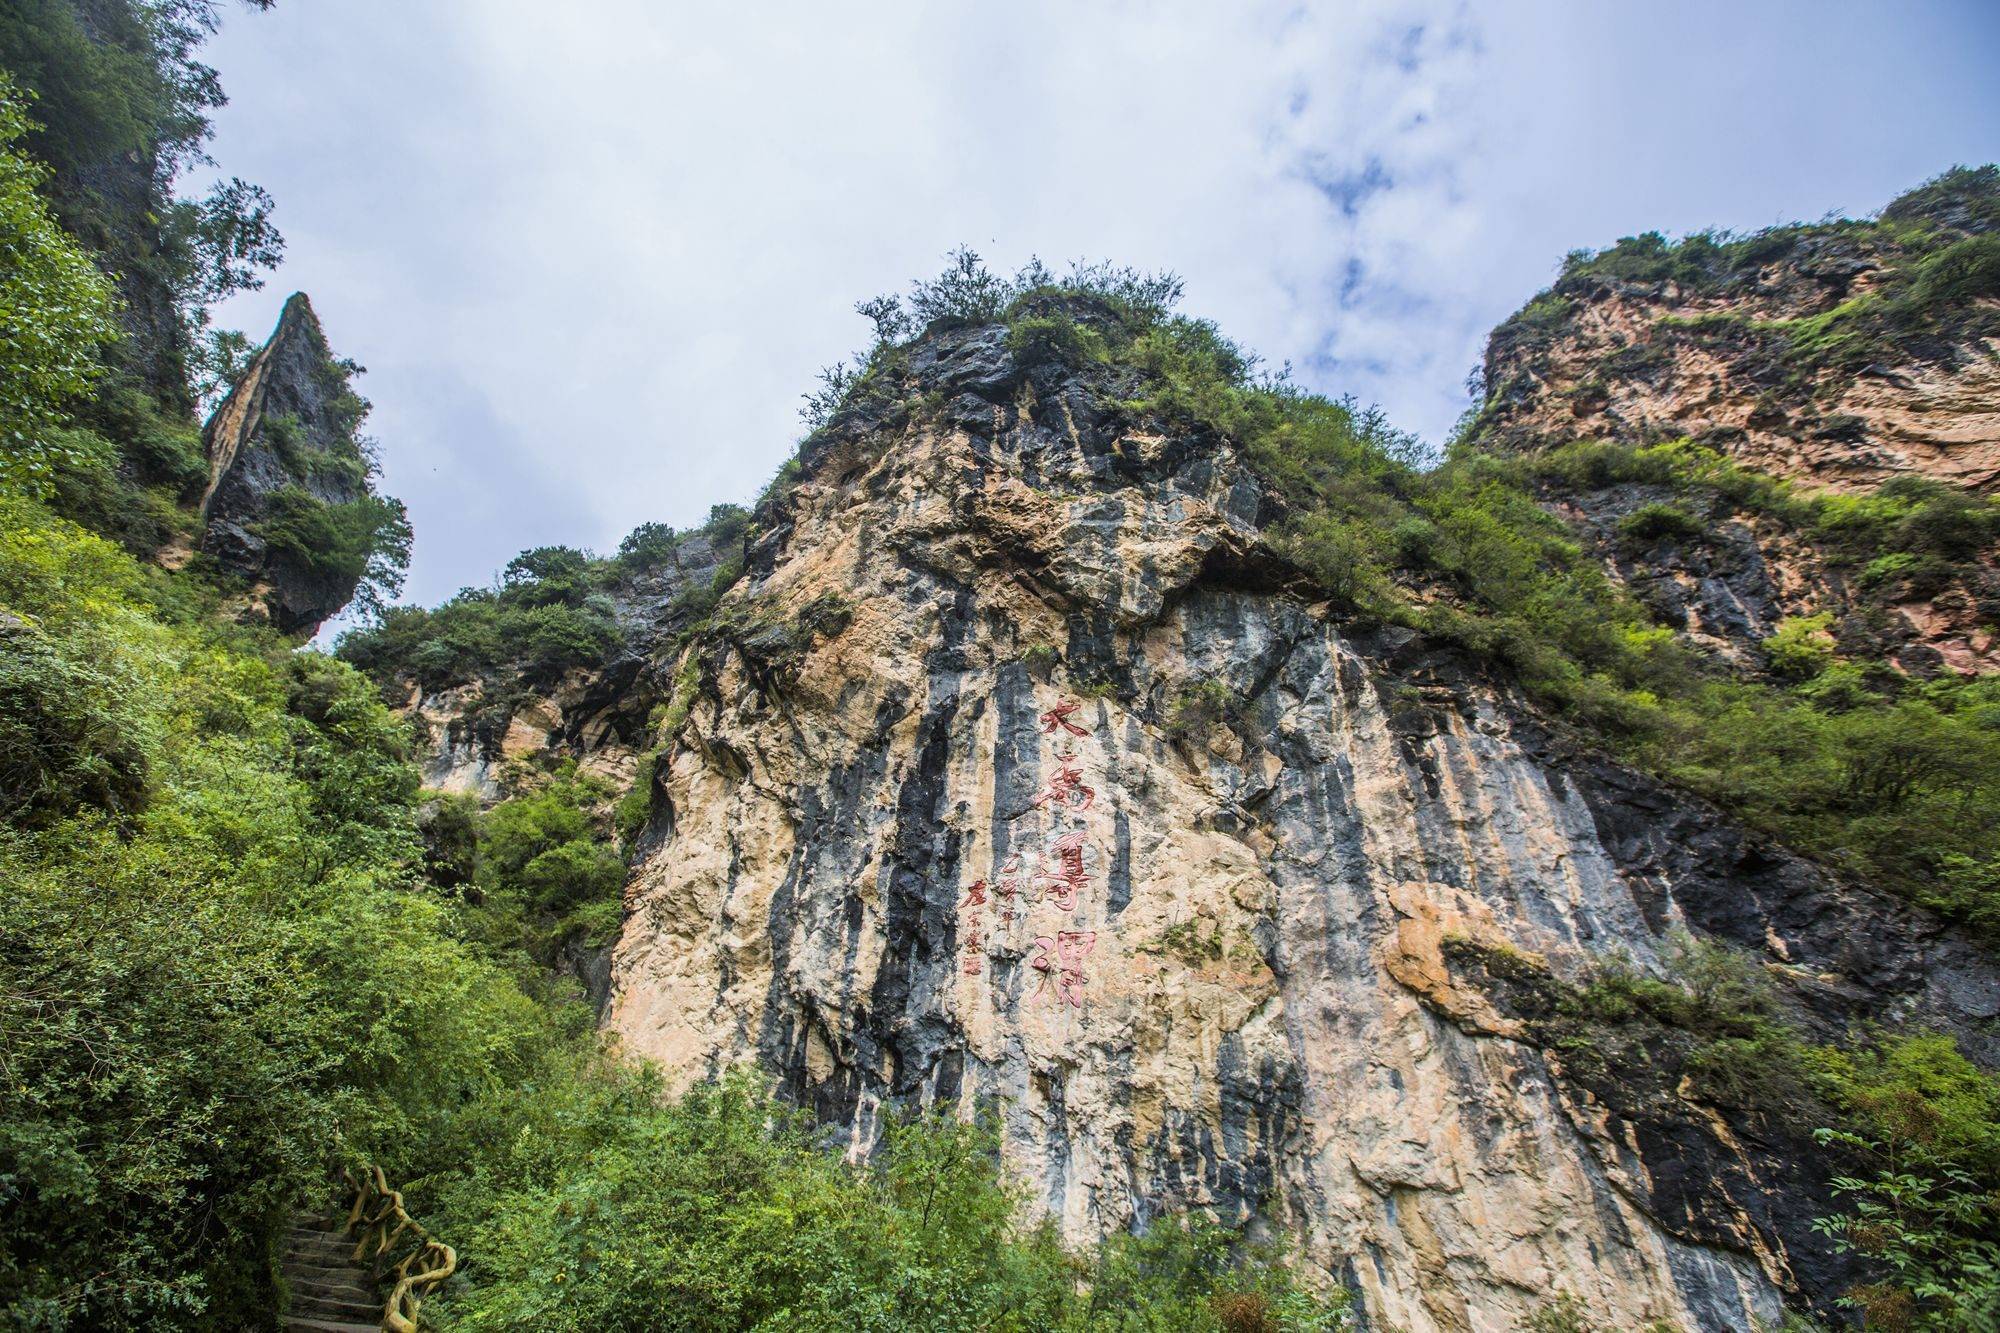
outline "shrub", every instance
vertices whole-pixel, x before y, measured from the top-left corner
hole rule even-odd
[[[426,879],[441,888],[455,889],[470,883],[476,873],[479,836],[479,803],[477,797],[467,794],[438,796],[426,802],[418,814],[418,829],[423,841],[423,862]]]
[[[117,336],[113,289],[85,252],[56,224],[36,190],[48,174],[14,146],[30,129],[22,97],[10,78],[0,71],[0,320],[6,336],[0,339],[0,478],[45,488],[51,470],[63,457],[62,438],[49,435],[70,402],[89,388],[101,372],[98,350]]]
[[[147,789],[147,723],[125,696],[130,684],[99,664],[71,656],[61,645],[15,618],[0,611],[0,820],[44,822],[89,806],[123,817],[142,807]]]
[[[366,585],[381,595],[391,595],[400,588],[409,557],[411,531],[401,501],[366,494],[348,502],[328,503],[300,486],[287,484],[269,494],[266,514],[253,527],[273,553],[310,576],[341,588]]]
[[[1619,521],[1617,528],[1620,539],[1631,549],[1641,549],[1661,544],[1673,545],[1692,544],[1700,541],[1707,531],[1701,521],[1680,507],[1665,502],[1650,502],[1639,507]]]
[[[2000,1147],[2000,1081],[1969,1063],[1948,1037],[1933,1034],[1889,1038],[1848,1051],[1818,1052],[1818,1086],[1849,1118],[1850,1127],[1820,1130],[1821,1144],[1857,1155],[1871,1174],[1841,1176],[1833,1184],[1849,1211],[1814,1221],[1814,1227],[1844,1251],[1874,1259],[1883,1276],[1848,1293],[1841,1303],[1864,1312],[1872,1324],[1897,1317],[1905,1327],[1950,1329],[1987,1327],[2000,1312]]]
[[[1786,618],[1763,643],[1772,671],[1778,675],[1803,680],[1815,677],[1832,664],[1834,657],[1834,641],[1828,629],[1832,619],[1830,612],[1816,615]]]
[[[1210,678],[1190,683],[1177,692],[1169,708],[1166,723],[1167,734],[1177,740],[1204,741],[1216,727],[1226,724],[1232,714],[1235,700],[1227,686],[1222,680]]]
[[[929,1117],[892,1122],[876,1162],[856,1170],[814,1145],[807,1122],[757,1095],[740,1079],[700,1086],[662,1106],[644,1090],[578,1093],[528,1155],[497,1135],[503,1150],[469,1194],[485,1206],[466,1242],[469,1284],[428,1305],[450,1327],[580,1329],[648,1326],[665,1307],[690,1328],[1174,1328],[1222,1330],[1226,1311],[1282,1312],[1293,1328],[1327,1327],[1338,1304],[1306,1297],[1265,1255],[1232,1256],[1231,1235],[1209,1224],[1159,1221],[1144,1236],[1115,1238],[1096,1255],[1066,1257],[1049,1229],[1017,1226],[1015,1197],[996,1178],[997,1139],[991,1127]]]
[[[1927,311],[1949,305],[1961,305],[1977,299],[2000,297],[2000,233],[1989,232],[1960,240],[1925,258],[1918,268],[1907,299],[1912,308]]]
[[[638,526],[620,542],[616,559],[623,568],[634,570],[653,570],[674,563],[678,544],[676,535],[671,525],[649,522]]]
[[[1101,336],[1064,315],[1024,317],[1011,322],[1007,337],[1007,347],[1021,365],[1030,366],[1051,362],[1073,366],[1106,359],[1108,354]]]

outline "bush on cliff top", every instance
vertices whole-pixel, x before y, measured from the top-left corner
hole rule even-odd
[[[388,607],[375,623],[347,632],[338,644],[338,655],[370,675],[391,695],[399,699],[413,682],[428,692],[477,683],[501,698],[516,688],[547,690],[572,669],[602,664],[624,646],[610,595],[679,565],[681,547],[698,538],[718,558],[713,572],[682,587],[670,609],[692,623],[704,619],[745,568],[741,549],[751,526],[749,511],[735,504],[714,505],[704,525],[678,534],[664,524],[643,524],[625,539],[616,555],[606,560],[570,547],[542,547],[523,552],[507,564],[496,588],[464,589],[435,608]]]

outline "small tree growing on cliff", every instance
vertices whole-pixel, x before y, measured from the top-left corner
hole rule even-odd
[[[913,283],[908,303],[917,327],[923,330],[941,324],[956,326],[996,321],[1016,294],[1014,286],[989,270],[978,253],[963,245],[948,253],[948,267],[935,279]]]

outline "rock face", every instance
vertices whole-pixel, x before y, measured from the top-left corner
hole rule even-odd
[[[546,752],[575,759],[580,772],[627,786],[633,781],[651,707],[671,695],[673,647],[698,617],[686,594],[709,585],[719,568],[719,554],[707,536],[696,531],[675,537],[670,556],[655,567],[622,572],[606,593],[620,646],[607,660],[568,672],[553,682],[535,679],[514,664],[495,663],[490,678],[433,689],[406,678],[398,683],[410,690],[402,709],[418,723],[425,786],[436,791],[471,794],[488,804],[504,797],[504,765]]]
[[[1994,970],[1948,931],[1743,835],[1718,814],[1613,765],[1568,752],[1474,664],[1407,632],[1354,625],[1302,594],[1259,535],[1270,501],[1231,449],[1121,415],[1090,371],[1016,363],[999,328],[971,328],[919,342],[891,403],[850,410],[813,441],[797,486],[768,507],[750,568],[680,669],[689,685],[661,760],[614,966],[608,1026],[678,1083],[753,1062],[859,1155],[898,1109],[937,1105],[998,1118],[1006,1163],[1070,1240],[1083,1242],[1184,1207],[1301,1237],[1308,1263],[1361,1292],[1371,1327],[1499,1331],[1566,1289],[1621,1328],[1665,1317],[1702,1330],[1745,1329],[1793,1292],[1824,1298],[1844,1275],[1798,1246],[1826,1191],[1814,1169],[1664,1088],[1592,1084],[1536,1039],[1529,1005],[1468,959],[1535,956],[1559,977],[1618,953],[1650,966],[1676,927],[1758,949],[1816,1023],[1919,1015],[1975,1039],[2000,1008]]]
[[[158,256],[168,247],[161,225],[174,203],[173,174],[158,145],[150,142],[82,149],[82,142],[96,142],[78,135],[78,141],[48,155],[54,170],[45,190],[64,225],[94,251],[118,288],[121,321],[128,336],[109,352],[137,383],[176,415],[193,415],[195,404],[189,390],[189,338]],[[25,27],[60,25],[67,16],[83,39],[116,52],[119,59],[147,65],[152,61],[153,27],[125,0],[59,0],[42,14],[21,20]],[[30,60],[26,68],[6,62],[32,88],[38,78],[61,75]],[[55,108],[79,94],[73,87],[56,93]],[[36,119],[49,118],[52,110],[46,103]]]
[[[1814,334],[1863,316],[1889,284],[1907,282],[1912,264],[1892,225],[1851,223],[1776,232],[1763,256],[1752,253],[1724,271],[1683,279],[1638,280],[1580,270],[1495,332],[1482,371],[1492,396],[1485,425],[1493,436],[1521,447],[1580,438],[1652,440],[1686,436],[1710,443],[1756,469],[1823,488],[1853,489],[1912,474],[1986,491],[2000,485],[2000,340],[1993,335],[2000,302],[1987,295],[1956,304],[1944,318],[1884,336],[1868,362],[1812,352]],[[1898,203],[1884,213],[1890,224],[1926,227],[1947,238],[1986,235],[1992,228],[1993,208],[1967,216],[1943,204]]]
[[[306,295],[298,292],[288,299],[273,334],[203,429],[211,476],[200,506],[201,550],[249,582],[248,607],[288,633],[309,635],[352,598],[360,576],[329,575],[299,553],[273,545],[266,525],[286,499],[302,495],[323,506],[350,505],[368,496],[366,463],[354,436],[366,406],[349,390],[348,370],[335,360]]]
[[[1493,333],[1482,370],[1488,396],[1475,432],[1486,447],[1529,453],[1583,439],[1645,444],[1685,437],[1767,476],[1789,479],[1801,493],[1864,495],[1897,480],[1941,483],[1983,493],[2000,486],[2000,301],[1987,293],[1920,299],[1946,248],[1990,237],[2000,216],[2000,172],[1954,172],[1890,205],[1879,220],[1782,228],[1720,248],[1645,246],[1639,237],[1578,265]],[[1700,516],[1707,530],[1694,540],[1634,545],[1618,540],[1617,523],[1643,504],[1677,498],[1663,489],[1623,485],[1596,489],[1559,488],[1552,498],[1619,577],[1670,623],[1740,665],[1756,664],[1759,644],[1787,617],[1829,612],[1855,654],[1883,658],[1909,674],[1984,674],[2000,668],[2000,580],[1991,561],[1863,590],[1809,532],[1725,502]]]

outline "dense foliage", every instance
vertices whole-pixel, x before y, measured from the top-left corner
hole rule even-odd
[[[209,306],[232,292],[260,286],[259,272],[276,264],[284,244],[271,219],[273,202],[264,191],[237,178],[219,182],[200,201],[175,197],[174,185],[188,167],[206,161],[203,149],[212,129],[207,114],[225,101],[214,71],[195,59],[200,43],[219,21],[215,0],[101,0],[82,7],[68,0],[17,0],[0,13],[0,64],[34,97],[37,127],[27,141],[31,153],[53,171],[46,189],[63,224],[117,274],[129,299],[128,326],[133,336],[118,346],[117,362],[140,386],[178,408],[187,405],[189,373],[208,391],[226,374],[245,343],[240,334],[209,331]],[[266,9],[274,0],[247,0]]]
[[[67,455],[63,438],[53,432],[63,408],[89,388],[99,375],[98,349],[117,335],[111,287],[81,248],[57,226],[36,190],[47,170],[20,152],[18,142],[29,127],[22,100],[4,70],[0,70],[0,350],[0,476],[0,480],[44,486],[57,458]]]
[[[486,1201],[469,1235],[473,1284],[438,1307],[447,1328],[578,1330],[652,1328],[669,1309],[674,1327],[689,1329],[901,1329],[1310,1330],[1335,1328],[1341,1301],[1319,1302],[1294,1289],[1283,1270],[1244,1260],[1228,1235],[1201,1224],[1162,1223],[1145,1236],[1119,1239],[1095,1257],[1066,1254],[1047,1228],[1022,1231],[1014,1221],[1019,1201],[997,1183],[994,1137],[984,1128],[933,1119],[896,1125],[875,1168],[856,1172],[816,1143],[808,1125],[733,1081],[697,1087],[664,1110],[644,1076],[625,1073],[571,1088],[518,1138],[489,1140],[478,1178],[457,1187]]]
[[[543,547],[524,552],[508,564],[496,588],[466,589],[434,608],[389,607],[377,622],[343,636],[340,655],[392,689],[415,683],[428,692],[477,683],[501,705],[513,691],[548,689],[574,668],[601,664],[623,645],[616,599],[645,594],[663,585],[674,588],[666,611],[689,624],[703,619],[743,571],[742,543],[749,526],[749,512],[736,505],[717,505],[701,528],[678,534],[664,524],[644,524],[625,539],[615,557],[599,558],[569,547]]]

